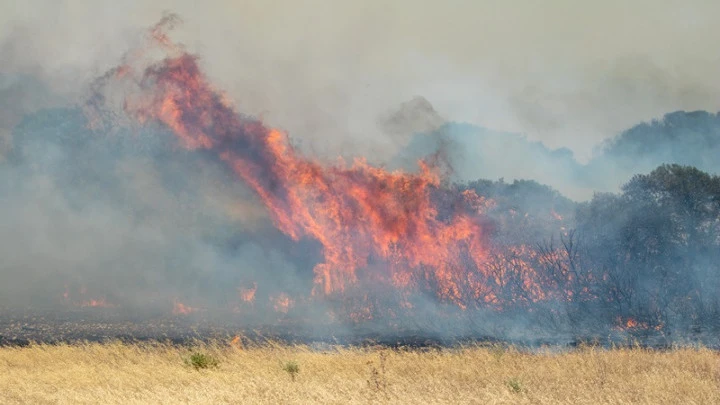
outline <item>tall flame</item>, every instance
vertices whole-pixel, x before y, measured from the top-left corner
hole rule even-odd
[[[153,35],[170,54],[167,58],[144,69],[136,78],[144,90],[141,95],[127,98],[124,105],[126,112],[141,122],[158,121],[170,128],[185,149],[210,151],[223,161],[258,194],[279,229],[293,239],[312,238],[321,244],[324,261],[315,267],[315,294],[330,294],[344,290],[348,284],[357,281],[357,270],[367,267],[370,261],[384,262],[387,269],[386,282],[405,286],[418,277],[437,283],[439,298],[461,303],[464,299],[461,286],[466,282],[466,273],[469,266],[480,269],[485,259],[485,228],[481,214],[487,202],[472,191],[460,192],[441,186],[441,177],[436,169],[421,161],[419,173],[391,172],[369,165],[361,158],[350,164],[327,165],[300,155],[291,145],[286,134],[279,130],[266,127],[262,122],[238,114],[223,95],[212,87],[199,67],[197,58],[185,52],[154,27]],[[124,65],[121,76],[134,74]]]

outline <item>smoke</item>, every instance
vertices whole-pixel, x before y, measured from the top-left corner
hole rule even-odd
[[[552,148],[569,147],[580,161],[587,161],[596,143],[634,124],[676,110],[718,110],[718,60],[712,51],[718,28],[711,17],[720,11],[714,2],[671,3],[609,1],[590,4],[560,2],[551,4],[454,1],[420,6],[413,1],[346,3],[312,1],[299,8],[294,2],[277,0],[266,2],[212,2],[199,6],[191,1],[117,2],[104,1],[81,5],[70,2],[35,2],[8,7],[2,18],[0,36],[13,52],[3,52],[3,69],[32,69],[45,75],[56,86],[69,93],[114,65],[122,53],[137,43],[137,32],[154,24],[164,10],[172,10],[188,19],[174,36],[202,57],[209,76],[239,104],[242,110],[307,141],[314,150],[332,157],[360,148],[363,155],[384,154],[393,144],[376,125],[378,116],[419,94],[431,101],[439,113],[448,119],[523,134]]]
[[[202,157],[179,153],[167,144],[169,134],[156,131],[112,134],[93,132],[87,129],[87,122],[79,109],[56,108],[29,115],[14,130],[14,148],[0,174],[4,226],[0,234],[4,262],[1,277],[3,305],[14,307],[49,307],[64,302],[62,295],[69,292],[68,302],[100,298],[126,309],[141,308],[147,311],[167,306],[172,299],[188,300],[195,305],[224,305],[238,297],[237,287],[248,281],[264,280],[263,288],[276,289],[273,285],[290,286],[303,284],[296,280],[287,281],[298,272],[283,245],[283,236],[272,229],[265,214],[253,196],[213,162]]]
[[[17,6],[3,19],[0,97],[4,163],[0,171],[3,204],[0,254],[7,258],[0,273],[2,305],[54,306],[69,290],[70,301],[100,298],[126,308],[164,307],[176,299],[194,307],[234,307],[260,318],[279,313],[271,300],[243,303],[241,287],[257,288],[256,297],[299,296],[312,290],[312,266],[322,262],[322,247],[310,240],[297,243],[276,229],[260,198],[211,155],[181,150],[167,128],[143,126],[96,131],[77,104],[87,100],[90,87],[144,40],[145,31],[168,6],[188,19],[172,36],[196,53],[210,81],[244,114],[260,117],[266,125],[285,129],[304,154],[328,160],[339,156],[368,156],[371,163],[392,165],[416,160],[414,132],[441,133],[442,148],[461,148],[463,158],[449,158],[458,179],[465,181],[481,178],[531,178],[550,184],[575,198],[587,197],[594,186],[578,178],[593,146],[635,123],[675,109],[718,108],[717,60],[707,54],[716,27],[709,18],[718,6],[713,3],[656,7],[654,3],[606,3],[596,6],[569,4],[519,7],[489,2],[419,6],[411,2],[344,4],[316,2],[299,9],[294,3],[280,1],[246,4],[216,2],[201,7],[192,2],[141,2],[77,4],[53,2]],[[524,314],[499,322],[494,315],[479,311],[467,330],[505,336],[526,331]],[[430,296],[414,298],[413,305],[440,329],[444,305]],[[444,141],[474,131],[473,143]],[[436,145],[421,150],[420,156],[436,152]],[[480,160],[466,145],[484,151]]]

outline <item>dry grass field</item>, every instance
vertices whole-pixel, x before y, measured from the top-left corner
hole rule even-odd
[[[720,404],[720,353],[706,349],[678,349],[670,351],[627,349],[606,350],[587,348],[562,353],[542,352],[529,353],[497,347],[479,347],[425,351],[341,348],[319,351],[299,346],[267,345],[262,347],[244,348],[216,344],[187,348],[160,344],[132,345],[116,343],[103,344],[15,347],[0,348],[0,404],[263,404],[363,403],[424,404],[428,403],[475,404]],[[218,361],[203,370],[193,367],[208,359]],[[189,359],[198,352],[207,356],[194,356],[195,364]]]

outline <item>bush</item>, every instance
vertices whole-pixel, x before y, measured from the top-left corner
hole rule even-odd
[[[296,376],[299,372],[300,371],[298,363],[294,361],[287,361],[283,366],[283,370],[287,372],[291,377],[292,381],[295,381]]]
[[[190,365],[197,370],[203,369],[207,369],[212,367],[216,367],[219,365],[219,361],[215,357],[202,353],[195,352],[186,360],[186,364]]]
[[[516,378],[511,378],[507,383],[512,392],[516,393],[520,393],[524,390],[523,389],[521,382]]]

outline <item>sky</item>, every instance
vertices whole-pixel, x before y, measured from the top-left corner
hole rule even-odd
[[[202,65],[217,86],[225,90],[243,113],[258,116],[307,143],[320,154],[354,153],[363,154],[381,153],[395,147],[395,141],[381,131],[378,118],[415,96],[424,96],[442,117],[505,131],[520,132],[551,147],[569,147],[581,162],[588,159],[599,142],[633,125],[676,110],[720,110],[720,53],[718,49],[720,1],[689,1],[463,1],[423,2],[418,0],[370,1],[271,0],[257,1],[18,1],[0,0],[0,74],[31,74],[44,79],[63,100],[81,99],[90,80],[117,64],[123,54],[140,42],[144,30],[157,22],[165,10],[177,13],[185,21],[171,35],[201,57]]]

